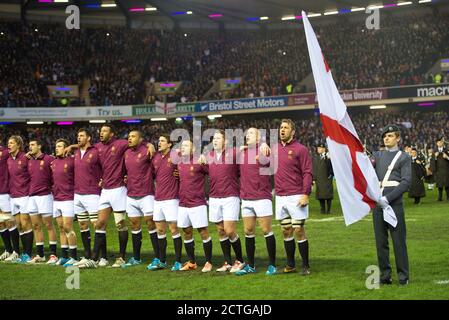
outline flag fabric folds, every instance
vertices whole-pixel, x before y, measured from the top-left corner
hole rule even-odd
[[[321,120],[329,151],[333,168],[343,213],[346,225],[349,225],[362,219],[373,209],[382,195],[375,170],[369,158],[365,153],[364,149],[351,120],[347,112],[347,108],[339,93],[326,60],[322,52],[316,36],[307,16],[303,10],[302,15],[310,59],[315,83]],[[397,221],[393,210],[390,206],[384,209],[384,220],[395,226]]]

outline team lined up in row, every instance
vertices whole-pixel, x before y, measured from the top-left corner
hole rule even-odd
[[[0,210],[2,214],[0,230],[6,249],[0,260],[32,264],[45,262],[42,226],[47,228],[50,246],[50,258],[46,263],[87,268],[107,266],[106,224],[112,211],[119,236],[120,256],[112,266],[125,268],[143,263],[140,256],[142,237],[141,216],[147,224],[155,257],[147,268],[153,270],[167,268],[166,253],[167,244],[166,233],[168,227],[171,231],[175,254],[172,271],[197,269],[192,229],[197,229],[202,239],[206,263],[201,271],[212,271],[212,241],[208,229],[209,221],[216,224],[225,262],[217,271],[229,271],[239,275],[255,272],[255,230],[257,218],[265,238],[269,261],[267,275],[276,274],[276,243],[272,228],[272,189],[270,176],[261,172],[275,160],[277,168],[274,174],[276,199],[275,216],[282,226],[287,262],[284,272],[295,272],[296,239],[302,260],[302,275],[310,274],[308,241],[305,234],[304,224],[308,216],[308,201],[312,183],[312,162],[307,148],[294,139],[295,126],[292,120],[284,119],[279,130],[280,142],[270,148],[260,141],[259,130],[250,127],[245,134],[246,147],[239,149],[228,147],[224,132],[216,129],[212,142],[214,150],[198,157],[193,155],[194,148],[191,140],[183,140],[179,152],[172,149],[173,144],[167,134],[160,135],[157,152],[152,144],[143,143],[140,131],[131,131],[126,139],[117,139],[112,125],[101,126],[99,143],[92,145],[90,132],[82,128],[78,132],[78,145],[70,145],[65,139],[56,140],[55,157],[41,153],[41,142],[31,139],[27,155],[23,150],[23,140],[17,135],[8,139],[8,151],[0,146]],[[85,256],[78,262],[76,240],[73,224],[75,214],[79,222]],[[241,209],[244,228],[247,259],[244,263],[240,239],[236,231]],[[131,221],[133,256],[125,263],[128,234],[126,213]],[[56,253],[56,233],[53,227],[53,217],[59,226],[62,256],[58,259]],[[94,246],[91,252],[89,221],[93,223],[95,230]],[[184,245],[188,261],[182,265],[182,242],[179,228],[183,231]],[[204,188],[206,174],[210,180],[209,202],[207,203]],[[36,242],[36,255],[31,258],[34,235]],[[23,245],[23,252],[20,256],[19,236]],[[231,247],[236,257],[232,266]]]

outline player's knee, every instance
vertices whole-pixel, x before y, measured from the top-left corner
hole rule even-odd
[[[255,228],[244,228],[244,232],[246,236],[254,235],[255,233]]]
[[[175,235],[180,233],[176,223],[172,223],[174,224],[170,224],[170,231],[172,235]],[[164,232],[165,234],[165,230],[164,228]]]
[[[73,226],[68,225],[64,225],[63,229],[65,234],[72,232],[73,230]]]
[[[192,239],[193,235],[193,229],[191,228],[184,228],[183,231],[184,235],[184,239],[187,240],[188,240]]]
[[[234,229],[232,228],[225,228],[225,232],[226,236],[230,239],[235,239],[236,235],[236,233]]]
[[[88,229],[89,227],[89,226],[88,222],[82,221],[84,222],[80,222],[79,220],[79,224],[80,230],[82,230],[83,231]]]
[[[118,231],[127,231],[128,229],[127,224],[126,226],[126,221],[123,220],[121,221],[117,223],[116,222],[116,227]]]
[[[145,216],[144,221],[145,219],[146,226],[147,224],[148,229],[152,230],[156,229],[156,223],[154,221],[152,216]]]
[[[263,233],[265,236],[271,233],[272,233],[272,229],[271,226],[262,226],[261,229]]]
[[[33,230],[37,231],[41,231],[41,223],[39,222],[34,222],[36,223],[32,223],[32,226]]]
[[[218,229],[218,235],[220,239],[222,239],[227,237],[227,235],[224,229]]]
[[[50,221],[46,220],[47,221],[44,221],[45,226],[47,230],[53,230],[54,228],[53,224],[51,220]]]
[[[16,223],[14,219],[12,217],[12,220],[7,220],[5,223],[7,228],[10,229],[16,226]]]
[[[282,228],[282,231],[284,238],[291,238],[293,234],[293,228],[289,227],[287,228]]]
[[[306,236],[305,234],[305,230],[303,226],[300,226],[294,229],[294,231],[295,237],[299,240],[304,240]]]
[[[76,235],[74,231],[73,230],[69,230],[65,232],[67,239],[70,239],[76,237]]]

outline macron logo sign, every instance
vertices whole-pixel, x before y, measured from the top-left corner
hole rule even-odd
[[[418,88],[417,93],[417,97],[427,97],[444,96],[449,95],[449,85],[444,85],[446,86],[432,87],[428,87]]]

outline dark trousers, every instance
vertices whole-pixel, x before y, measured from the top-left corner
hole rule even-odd
[[[442,201],[443,193],[443,189],[444,188],[440,187],[438,189],[438,201]],[[449,187],[445,187],[446,195],[446,199],[449,200]]]
[[[409,266],[406,242],[406,229],[403,205],[391,205],[396,215],[398,222],[396,227],[394,228],[383,220],[383,213],[381,208],[377,207],[374,209],[373,220],[376,244],[378,260],[381,276],[381,280],[391,279],[391,267],[389,259],[389,254],[388,231],[389,231],[392,239],[397,271],[398,277],[400,281],[409,279]]]

